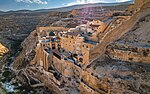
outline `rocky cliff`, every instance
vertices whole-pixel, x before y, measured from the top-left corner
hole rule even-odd
[[[109,89],[111,93],[112,94],[147,94],[150,92],[149,85],[150,83],[148,79],[150,79],[150,71],[149,69],[150,65],[148,64],[140,63],[142,64],[131,62],[127,62],[121,59],[122,60],[114,59],[116,58],[111,58],[107,52],[107,47],[109,47],[111,43],[116,42],[122,41],[126,44],[132,43],[133,44],[141,44],[148,45],[149,43],[149,29],[144,29],[149,27],[149,23],[150,5],[149,0],[141,0],[140,3],[136,0],[134,5],[135,13],[133,12],[131,17],[130,17],[124,21],[119,25],[115,28],[106,34],[106,35],[97,47],[98,50],[93,51],[93,54],[96,58],[98,54],[100,57],[96,59],[92,64],[88,65],[85,73],[82,74],[84,75],[83,86],[85,90],[81,93],[83,93],[87,94],[84,92],[90,88],[94,88],[94,90],[99,90],[99,87],[105,87],[105,85],[110,85]],[[44,71],[36,71],[41,69],[38,67],[31,67],[34,69],[32,69],[28,66],[27,66],[34,57],[36,53],[35,53],[34,49],[35,49],[37,43],[36,38],[36,30],[34,30],[24,41],[22,44],[23,49],[15,60],[14,63],[14,68],[21,69],[22,73],[27,77],[24,78],[29,78],[33,74],[34,76],[31,77],[35,78],[41,81],[38,82],[43,82],[47,87],[51,88],[51,87],[55,88],[54,91],[57,90],[60,94],[61,90],[60,87],[54,87],[56,86],[50,83],[52,82],[46,83],[51,78],[48,78],[47,73]],[[74,94],[73,90],[69,91],[70,86],[68,84],[66,88],[64,91],[72,92],[70,94]],[[75,80],[73,81],[70,80],[72,83],[76,83],[76,78],[72,78]],[[31,73],[27,76],[26,73]],[[96,82],[97,80],[94,79],[101,79]],[[37,74],[34,74],[34,72],[37,72]],[[64,84],[62,84],[62,87],[64,87]],[[69,79],[64,79],[69,81]],[[101,56],[102,56],[104,57],[102,59]],[[64,83],[66,82],[61,82]]]
[[[145,58],[149,59],[148,55],[149,51],[149,31],[148,27],[150,27],[149,21],[150,9],[150,2],[149,0],[136,0],[135,5],[131,7],[140,9],[131,15],[134,15],[129,19],[125,21],[121,25],[110,32],[104,37],[102,42],[96,47],[101,50],[97,50],[94,52],[100,52],[96,55],[100,55],[99,54],[104,58],[100,57],[96,60],[92,64],[88,66],[88,70],[93,72],[93,74],[98,76],[99,78],[104,79],[102,78],[106,78],[110,79],[108,81],[111,85],[112,89],[111,90],[111,94],[145,94],[149,94],[150,90],[149,87],[150,81],[147,80],[150,79],[150,69],[149,71],[150,64],[145,63]],[[136,61],[141,61],[137,63]],[[106,47],[106,51],[104,50]]]
[[[29,64],[32,59],[33,61],[33,59],[35,55],[35,50],[34,52],[37,42],[36,40],[37,36],[36,30],[35,30],[33,31],[32,31],[28,37],[21,43],[22,49],[22,50],[16,58],[13,65],[15,69],[16,68],[19,69],[17,68],[22,68],[27,67],[25,66]]]
[[[119,52],[125,53],[121,55],[124,56],[126,55],[126,58],[124,58],[120,56],[120,58],[121,58],[126,61],[131,61],[133,60],[133,62],[147,62],[148,64],[149,60],[149,49],[150,45],[149,44],[150,36],[149,34],[150,30],[146,28],[150,27],[150,9],[149,4],[150,6],[150,0],[149,2],[147,1],[143,1],[143,4],[141,0],[141,4],[143,5],[139,5],[140,10],[136,13],[138,13],[138,15],[134,13],[133,18],[135,14],[136,15],[137,15],[137,20],[135,24],[133,25],[131,29],[122,36],[119,38],[117,38],[119,39],[110,45],[112,46],[107,46],[116,51],[113,51],[114,55],[118,53],[122,54]],[[135,4],[135,6],[136,8],[139,3],[137,4]],[[127,59],[128,56],[128,60]],[[119,60],[119,57],[118,58]]]
[[[94,56],[90,58],[96,57],[96,55],[104,55],[105,52],[106,51],[101,49],[105,49],[110,43],[115,41],[119,39],[125,34],[131,30],[139,20],[148,15],[149,15],[150,8],[149,5],[150,5],[149,3],[150,1],[148,0],[147,3],[141,3],[141,4],[138,8],[141,10],[133,12],[131,18],[128,19],[123,21],[122,24],[118,24],[118,26],[114,26],[114,28],[113,29],[109,28],[112,30],[107,30],[110,32],[107,32],[105,36],[104,36],[100,42],[102,42],[94,49],[95,50],[91,52],[93,55]],[[137,7],[135,3],[134,8]],[[110,24],[113,26],[115,23]]]

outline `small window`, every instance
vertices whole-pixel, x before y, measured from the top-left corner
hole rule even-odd
[[[73,35],[71,38],[74,39]]]
[[[88,46],[85,47],[88,48]]]
[[[134,60],[132,59],[134,58],[129,58],[130,61]]]
[[[83,62],[83,58],[79,58],[79,61],[82,62]]]
[[[147,52],[149,52],[149,49],[147,49]]]

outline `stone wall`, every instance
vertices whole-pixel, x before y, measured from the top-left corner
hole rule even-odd
[[[113,59],[121,60],[124,61],[135,62],[150,63],[150,48],[144,47],[137,46],[139,47],[134,46],[120,45],[122,44],[118,45],[120,44],[116,45],[118,44],[110,46],[109,46],[106,51],[107,54]]]
[[[45,49],[42,44],[38,44],[36,50],[36,55],[34,60],[35,64],[42,66],[44,69],[48,71],[48,69],[50,65],[54,65],[54,66],[56,70],[57,71],[62,74],[62,76],[66,78],[74,77],[77,79],[75,80],[81,81],[79,86],[81,90],[82,94],[92,93],[93,94],[99,94],[96,92],[102,93],[102,94],[107,92],[108,90],[107,83],[104,83],[107,81],[102,81],[93,75],[91,73],[84,70],[72,62],[70,62],[61,58],[59,58],[54,55]],[[51,77],[54,76],[49,74],[49,77],[57,84],[59,84],[55,78],[56,77]],[[87,58],[88,57],[90,53],[86,53],[85,57],[82,58]],[[88,58],[87,60],[85,59],[84,62],[88,62]]]
[[[90,54],[90,49],[93,49],[95,45],[85,42],[84,43],[84,39],[81,37],[76,36],[72,36],[68,35],[67,37],[61,37],[60,44],[62,48],[69,52],[71,52],[77,54],[82,54],[83,55],[82,60],[83,58],[83,62],[80,63],[85,64],[89,62]]]
[[[58,31],[68,31],[69,29],[70,28],[58,27],[52,27],[48,26],[50,27],[38,27],[35,29],[39,32],[45,30],[45,31],[49,30]]]
[[[86,71],[83,70],[81,76],[82,74],[82,80],[95,90],[97,92],[104,94],[109,91],[109,86],[107,82],[107,78],[106,80],[102,80],[95,76],[90,72]]]
[[[92,89],[87,85],[85,83],[81,82],[79,87],[80,91],[80,94],[99,94],[99,93]]]
[[[107,49],[107,52],[109,56],[113,59],[125,61],[134,62],[138,62],[141,63],[139,62],[146,63],[150,63],[150,56],[146,56],[136,53],[137,52],[126,51],[115,49]]]
[[[43,67],[44,69],[48,71],[48,69],[50,65],[52,62],[52,53],[47,52],[45,48],[44,50],[41,46],[42,45],[38,45],[36,49],[36,56],[35,54],[34,62],[30,62],[33,64],[39,65]]]
[[[62,74],[67,77],[69,77],[74,76],[79,77],[80,75],[81,68],[77,66],[73,63],[69,62],[65,60],[62,60],[61,58],[61,60],[54,56],[53,57],[53,63],[56,69]]]

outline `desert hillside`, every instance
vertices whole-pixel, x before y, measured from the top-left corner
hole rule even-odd
[[[6,47],[0,44],[0,56],[3,55],[2,62],[6,62],[0,72],[0,79],[2,87],[6,92],[22,94],[149,94],[150,92],[150,28],[150,0],[135,0],[134,4],[127,2],[122,5],[102,6],[98,4],[86,4],[82,6],[72,6],[69,8],[78,7],[72,10],[63,8],[51,10],[50,12],[36,12],[29,11],[26,13],[13,13],[0,15],[1,20],[0,23],[5,23],[0,25],[0,42],[4,44]],[[8,91],[11,89],[7,89],[7,85],[13,88],[13,91]],[[5,55],[8,51],[7,47],[8,47],[11,52]],[[46,10],[39,10],[42,11],[48,11]]]

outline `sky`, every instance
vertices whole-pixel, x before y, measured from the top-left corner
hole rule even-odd
[[[17,10],[27,9],[32,10],[41,9],[45,9],[56,8],[61,7],[74,5],[79,4],[95,3],[108,3],[119,2],[132,1],[130,0],[0,0],[0,11],[4,11]]]

